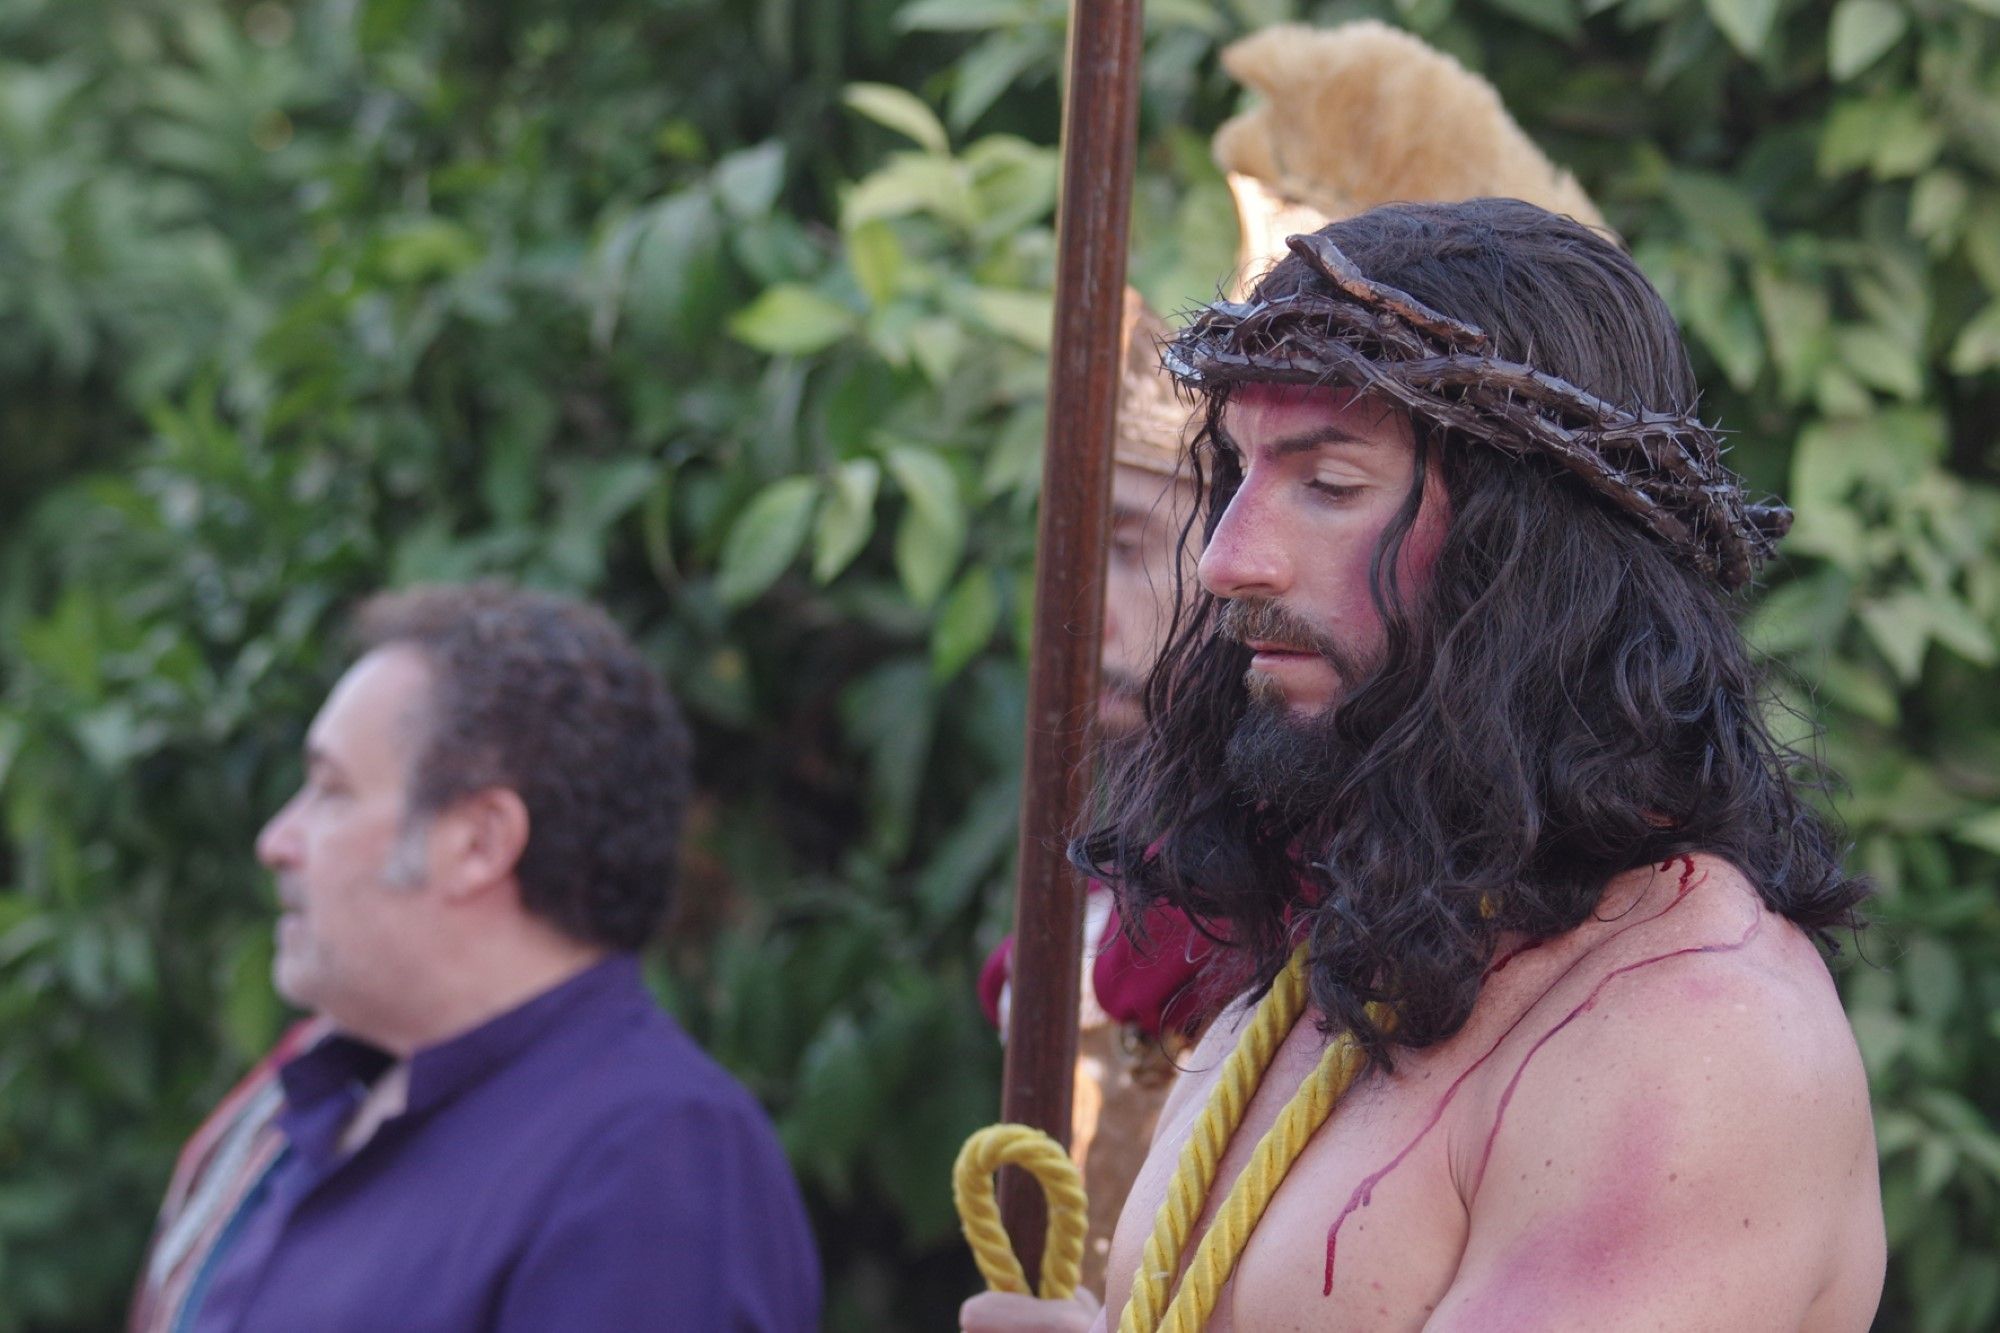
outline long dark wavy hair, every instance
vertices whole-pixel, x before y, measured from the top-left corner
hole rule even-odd
[[[1843,872],[1841,834],[1802,794],[1823,780],[1814,761],[1775,738],[1763,715],[1762,673],[1737,628],[1734,601],[1630,520],[1548,465],[1516,459],[1418,420],[1411,489],[1375,550],[1370,580],[1386,643],[1324,729],[1331,774],[1304,811],[1254,799],[1226,775],[1228,744],[1246,716],[1248,649],[1216,629],[1221,601],[1183,580],[1169,642],[1145,686],[1147,730],[1113,762],[1070,857],[1115,888],[1127,923],[1163,904],[1184,912],[1219,942],[1208,980],[1217,998],[1267,986],[1301,937],[1310,941],[1310,989],[1328,1030],[1351,1030],[1377,1060],[1450,1037],[1468,1019],[1503,931],[1550,939],[1582,924],[1615,874],[1700,851],[1725,858],[1750,878],[1768,905],[1831,947],[1834,928],[1855,926],[1869,886]],[[1364,274],[1491,334],[1496,355],[1532,365],[1621,406],[1691,412],[1698,392],[1682,341],[1664,302],[1619,247],[1578,223],[1511,200],[1387,207],[1324,229]],[[1198,499],[1192,522],[1210,536],[1241,482],[1240,462],[1216,441],[1228,386],[1209,394],[1191,468]],[[1450,500],[1449,526],[1425,587],[1406,590],[1394,575],[1433,468]],[[1268,299],[1323,281],[1294,255],[1270,270],[1251,299]],[[1395,1015],[1378,1026],[1365,1007],[1379,1000]]]

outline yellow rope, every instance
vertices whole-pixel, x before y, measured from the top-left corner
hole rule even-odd
[[[1160,1327],[1162,1333],[1194,1333],[1204,1327],[1249,1238],[1291,1168],[1365,1063],[1361,1048],[1344,1033],[1329,1043],[1312,1075],[1306,1079],[1257,1146],[1204,1235]],[[1166,1289],[1170,1274],[1146,1285]]]
[[[1238,1038],[1187,1141],[1144,1249],[1118,1333],[1195,1333],[1205,1325],[1250,1236],[1292,1166],[1365,1064],[1362,1049],[1346,1034],[1335,1038],[1255,1149],[1196,1250],[1176,1292],[1173,1280],[1193,1229],[1213,1187],[1221,1159],[1276,1052],[1306,1008],[1305,947],[1299,947]],[[1002,1161],[1031,1165],[1011,1152],[1026,1152],[1032,1138],[1039,1162],[1053,1153],[1067,1171],[1063,1193],[1034,1165],[1050,1204],[1050,1243],[1044,1258],[1043,1296],[1067,1297],[1075,1289],[1076,1262],[1069,1263],[1066,1286],[1052,1276],[1058,1234],[1080,1254],[1086,1215],[1084,1195],[1067,1155],[1047,1136],[1021,1125],[1000,1125],[979,1132],[963,1148],[953,1179],[964,1231],[991,1289],[1025,1293],[1026,1283],[992,1202],[992,1173]],[[1370,1008],[1379,1023],[1386,1014]]]
[[[1172,1289],[1171,1281],[1214,1182],[1222,1153],[1239,1127],[1246,1108],[1278,1048],[1303,1011],[1306,999],[1302,947],[1280,974],[1238,1038],[1187,1141],[1146,1245],[1119,1328],[1121,1333],[1150,1333],[1158,1328]]]
[[[1004,1164],[1027,1169],[1042,1186],[1049,1216],[1038,1294],[1045,1299],[1069,1299],[1078,1285],[1087,1220],[1086,1196],[1077,1167],[1062,1146],[1042,1131],[1021,1124],[997,1124],[975,1133],[962,1148],[953,1170],[953,1193],[964,1234],[990,1290],[1030,1295],[1023,1270],[1001,1222],[995,1198],[993,1174]]]

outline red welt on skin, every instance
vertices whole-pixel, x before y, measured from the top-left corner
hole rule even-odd
[[[1449,1085],[1420,1130],[1388,1163],[1362,1180],[1328,1229],[1322,1295],[1330,1296],[1333,1286],[1339,1230],[1348,1217],[1371,1203],[1374,1188],[1399,1167],[1436,1126],[1466,1080],[1509,1039],[1531,1012],[1585,960],[1580,958],[1560,973],[1482,1054],[1472,1061]],[[1761,922],[1761,914],[1744,938],[1732,944],[1695,947],[1662,954],[1616,969],[1600,980],[1582,1002],[1534,1043],[1507,1085],[1481,1157],[1479,1177],[1483,1177],[1506,1107],[1534,1055],[1556,1034],[1593,1005],[1609,982],[1628,972],[1686,954],[1732,951],[1747,944]],[[1696,866],[1691,856],[1683,856],[1674,898],[1656,914],[1622,927],[1599,943],[1599,949],[1631,930],[1660,919],[1680,904],[1701,881],[1695,879]],[[1510,951],[1486,971],[1488,979],[1524,953],[1539,946],[1540,940]],[[1658,867],[1664,871],[1673,864],[1669,860]]]

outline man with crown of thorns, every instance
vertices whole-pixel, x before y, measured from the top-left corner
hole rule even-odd
[[[1790,524],[1789,510],[1750,498],[1697,413],[1698,390],[1672,315],[1630,258],[1600,229],[1515,198],[1388,204],[1297,235],[1246,296],[1201,310],[1164,351],[1164,366],[1198,403],[1185,468],[1201,552],[1144,691],[1144,728],[1119,754],[1071,857],[1115,893],[1126,922],[1177,913],[1210,943],[1202,980],[1213,1018],[1187,1051],[1116,1229],[1097,1328],[1237,1330],[1865,1330],[1878,1303],[1886,1251],[1864,1070],[1822,954],[1857,918],[1868,887],[1844,873],[1837,832],[1804,798],[1814,767],[1767,729],[1758,667],[1735,624],[1737,602]],[[1193,1326],[1174,1313],[1239,1176],[1337,1050],[1352,1055],[1330,1110],[1276,1177]],[[1255,1008],[1287,975],[1302,980],[1304,1011],[1277,1042],[1178,1232],[1169,1187]],[[1328,34],[1271,31],[1230,53],[1273,101],[1224,130],[1286,146],[1278,84],[1323,78]],[[966,1330],[1086,1328],[1095,1304],[985,1294],[961,1312]]]

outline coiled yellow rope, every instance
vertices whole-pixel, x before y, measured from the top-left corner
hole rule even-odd
[[[1365,1065],[1362,1049],[1344,1033],[1330,1042],[1317,1065],[1258,1144],[1197,1248],[1177,1291],[1173,1281],[1194,1226],[1213,1187],[1219,1164],[1277,1050],[1306,1008],[1305,947],[1299,947],[1239,1037],[1187,1141],[1144,1249],[1118,1333],[1194,1333],[1205,1325],[1252,1232],[1296,1159]],[[995,1126],[974,1136],[961,1153],[953,1181],[963,1228],[989,1286],[996,1290],[1025,1291],[1025,1281],[991,1201],[991,1167],[978,1168],[994,1150],[987,1138],[1006,1130],[1036,1137],[1074,1171],[1065,1153],[1047,1136],[1021,1126]],[[1070,1295],[1076,1280],[1072,1266],[1068,1286],[1056,1293],[1049,1278],[1059,1227],[1065,1239],[1073,1233],[1079,1254],[1087,1212],[1081,1185],[1074,1186],[1074,1203],[1060,1203],[1047,1177],[1041,1177],[1050,1201],[1050,1244],[1044,1263],[1043,1297]],[[983,1180],[985,1213],[968,1212],[968,1172]],[[1013,1145],[1018,1137],[1010,1132],[997,1141]]]
[[[1087,1220],[1087,1199],[1077,1167],[1059,1143],[1038,1129],[1018,1124],[997,1124],[975,1133],[962,1148],[953,1170],[953,1195],[964,1233],[990,1290],[1030,1295],[1024,1272],[1001,1222],[994,1194],[994,1173],[1004,1164],[1028,1170],[1042,1186],[1049,1216],[1038,1293],[1043,1299],[1069,1299],[1078,1285]]]

